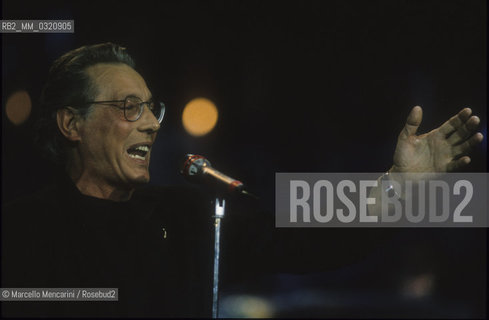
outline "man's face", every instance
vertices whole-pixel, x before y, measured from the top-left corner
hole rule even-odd
[[[155,139],[159,125],[158,121],[145,105],[141,118],[134,122],[126,121],[123,110],[112,105],[102,104],[95,104],[92,111],[87,118],[80,123],[80,135],[79,150],[82,172],[82,178],[100,184],[105,184],[113,186],[132,187],[138,184],[148,182],[150,178],[148,169],[150,160],[151,147]],[[87,72],[98,89],[98,94],[94,101],[123,100],[128,96],[135,96],[146,102],[151,98],[151,94],[143,78],[132,68],[124,64],[98,64],[88,68]],[[123,103],[118,104],[121,108]],[[134,150],[139,147],[138,151]]]

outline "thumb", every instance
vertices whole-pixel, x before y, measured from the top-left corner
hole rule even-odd
[[[419,106],[415,106],[411,111],[408,116],[404,127],[400,134],[400,138],[407,138],[411,136],[415,135],[421,123],[422,119],[422,113],[423,115],[422,108]]]

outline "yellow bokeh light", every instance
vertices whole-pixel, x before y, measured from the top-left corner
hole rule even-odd
[[[215,126],[217,122],[218,118],[218,112],[215,104],[211,101],[205,98],[196,98],[187,103],[184,109],[182,117],[183,126],[188,133],[194,136],[202,136],[210,132]]]
[[[27,91],[21,90],[13,93],[8,99],[6,103],[6,114],[8,119],[15,125],[19,125],[26,121],[30,115],[32,106],[30,97]]]

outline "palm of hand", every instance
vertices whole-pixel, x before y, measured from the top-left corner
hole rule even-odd
[[[423,172],[448,172],[453,171],[469,163],[470,159],[466,154],[476,145],[482,141],[482,134],[474,132],[480,121],[478,117],[474,116],[470,117],[472,111],[468,108],[464,109],[441,126],[433,130],[428,133],[417,136],[416,132],[422,120],[422,111],[420,107],[415,107],[411,112],[404,128],[399,136],[397,146],[394,155],[392,172],[410,172],[414,173]]]
[[[411,136],[405,139],[399,140],[394,156],[394,166],[401,172],[441,172],[450,171],[448,165],[451,161],[453,157],[450,151],[451,150],[450,145],[439,131],[436,129],[428,133],[418,136]]]

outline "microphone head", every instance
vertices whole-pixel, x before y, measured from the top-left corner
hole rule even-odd
[[[201,177],[203,174],[203,167],[211,167],[211,163],[204,157],[200,155],[187,154],[183,163],[181,170],[181,174],[188,179],[192,180]]]
[[[248,195],[256,199],[258,198],[250,193],[244,190],[244,186],[242,182],[226,175],[212,168],[211,163],[204,157],[200,155],[187,154],[181,168],[180,173],[188,180],[195,183],[205,183],[212,187],[212,189],[218,192],[223,192],[228,193],[230,192]]]

